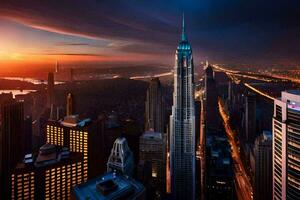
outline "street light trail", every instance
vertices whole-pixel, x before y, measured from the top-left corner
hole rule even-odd
[[[268,82],[272,81],[271,79],[263,78],[257,76],[253,73],[255,75],[248,76],[250,75],[246,75],[240,74],[242,72],[230,70],[223,68],[220,67],[216,65],[213,65],[213,67],[226,73],[228,76],[230,78],[236,82],[239,81],[240,83],[240,81],[236,76],[247,78]],[[244,83],[245,86],[255,92],[269,99],[274,100],[275,100],[275,98],[262,91],[259,90],[247,83]]]
[[[200,142],[199,146],[200,152],[200,179],[201,189],[200,187],[201,195],[201,199],[205,199],[205,164],[206,166],[205,159],[206,158],[205,151],[205,120],[204,102],[205,101],[201,100],[200,121]]]
[[[257,93],[274,101],[275,99],[275,98],[257,89],[247,83],[244,83],[245,86]]]
[[[239,153],[238,146],[235,141],[234,138],[234,134],[230,126],[229,121],[229,116],[226,114],[224,106],[222,101],[219,97],[218,102],[219,112],[223,120],[225,131],[232,151],[231,151],[233,162],[236,186],[239,199],[248,200],[254,199],[253,198],[252,186],[251,185],[245,169],[241,160]]]
[[[133,76],[128,79],[130,79],[134,80],[145,79],[156,77],[158,78],[161,77],[170,76],[174,74],[174,72],[172,71],[168,72],[158,74],[150,75],[149,75]]]
[[[214,68],[220,71],[224,72],[228,75],[231,75],[246,78],[256,80],[267,82],[277,81],[276,80],[277,78],[269,76],[265,75],[265,77],[262,77],[261,74],[248,72],[243,72],[239,71],[231,70],[224,68],[221,67],[216,65],[213,65]]]
[[[166,169],[166,191],[169,195],[171,192],[171,179],[170,175],[171,177],[170,172],[170,155],[168,147],[167,150],[168,148],[167,152],[167,156]]]

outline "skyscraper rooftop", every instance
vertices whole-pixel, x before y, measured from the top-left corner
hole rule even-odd
[[[107,171],[114,171],[131,176],[133,172],[134,165],[133,154],[131,150],[129,148],[126,138],[122,137],[120,137],[115,140],[112,150],[107,163]]]
[[[274,104],[273,127],[273,187],[273,199],[299,199],[300,189],[300,179],[299,175],[300,169],[299,159],[300,155],[299,153],[300,148],[299,144],[300,142],[299,138],[300,108],[300,94],[299,90],[290,90],[286,91],[283,91],[280,99],[275,99]]]
[[[38,167],[45,167],[56,164],[61,163],[67,162],[70,160],[80,160],[82,155],[81,153],[74,152],[70,152],[68,148],[66,147],[57,146],[50,144],[43,144],[45,145],[41,146],[38,152],[34,152],[29,154],[26,154],[24,157],[23,162],[18,163],[16,169],[30,168],[30,169]]]
[[[127,176],[114,173],[110,172],[96,178],[92,179],[85,183],[75,187],[74,192],[76,199],[81,200],[87,200],[85,199],[94,200],[105,200],[120,199],[124,200],[135,199],[145,199],[145,189],[142,184]]]
[[[79,119],[79,115],[68,115],[70,116],[66,116],[61,122],[61,125],[68,127],[82,127],[86,126],[90,121],[91,123],[91,119],[87,118],[82,120]]]
[[[152,130],[148,131],[145,131],[141,137],[141,138],[150,139],[157,139],[161,140],[162,138],[162,133],[152,131]]]

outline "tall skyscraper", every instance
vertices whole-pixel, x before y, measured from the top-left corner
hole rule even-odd
[[[22,137],[24,122],[24,117],[23,104],[22,102],[18,102],[11,100],[12,101],[7,101],[1,105],[1,121],[0,144],[0,193],[2,198],[7,199],[10,195],[9,180],[13,170],[19,160],[22,156]]]
[[[54,74],[51,72],[49,72],[48,75],[48,79],[47,94],[47,107],[50,108],[51,108],[52,105],[53,107],[54,101]]]
[[[273,127],[273,199],[276,200],[283,199],[292,200],[299,199],[300,195],[300,125],[300,90],[291,90],[289,91],[282,91],[280,99],[275,99],[274,104]]]
[[[256,98],[255,94],[249,92],[246,96],[246,106],[245,119],[246,117],[245,124],[246,122],[245,128],[246,128],[244,140],[245,138],[246,142],[248,142],[253,143],[255,139],[256,135]]]
[[[133,154],[129,148],[129,147],[125,138],[123,137],[119,137],[121,138],[117,138],[115,142],[111,151],[111,153],[107,163],[107,170],[108,172],[112,171],[116,171],[118,173],[124,174],[132,177],[133,173],[134,165]]]
[[[218,106],[218,101],[217,84],[214,78],[214,72],[212,66],[207,63],[209,62],[206,63],[205,74],[205,92],[204,107],[206,111],[205,114],[205,122],[206,128],[207,130],[211,130],[213,131],[219,128],[220,122],[221,121],[219,115]]]
[[[140,160],[147,162],[147,161],[151,163],[152,173],[152,185],[163,194],[166,192],[166,139],[165,134],[160,133],[152,131],[147,131],[141,136],[140,137]]]
[[[251,164],[253,165],[254,183],[254,200],[271,200],[272,198],[272,136],[271,132],[267,131],[263,131],[263,134],[262,134],[256,138],[253,150],[253,159],[250,159],[255,163]]]
[[[163,133],[164,131],[164,109],[163,100],[162,87],[159,78],[152,78],[150,82],[149,87],[147,91],[147,98],[145,104],[146,116],[145,127],[145,131],[151,130],[151,129],[157,132]]]
[[[73,114],[73,106],[74,108],[73,101],[73,95],[70,93],[68,93],[67,96],[66,112],[67,117],[68,116]]]
[[[194,71],[192,51],[191,46],[186,38],[184,17],[183,16],[181,40],[177,48],[175,56],[174,79],[174,86],[173,99],[172,114],[170,117],[170,162],[171,184],[171,191],[174,198],[179,200],[184,199],[188,199],[192,200],[195,199],[195,134],[194,91]]]

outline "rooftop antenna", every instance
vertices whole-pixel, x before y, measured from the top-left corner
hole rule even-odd
[[[182,31],[181,40],[183,41],[187,41],[187,39],[185,31],[185,17],[183,12],[182,23]]]

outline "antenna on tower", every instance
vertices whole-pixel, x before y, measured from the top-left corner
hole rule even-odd
[[[185,31],[185,18],[184,13],[183,11],[182,24],[182,32],[181,39],[182,41],[186,41],[187,39]]]

